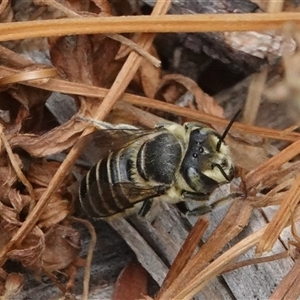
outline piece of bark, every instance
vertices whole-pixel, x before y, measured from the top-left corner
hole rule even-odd
[[[176,34],[174,33],[157,35],[155,43],[158,53],[162,60],[164,67],[169,71],[182,74],[191,78],[197,82],[206,93],[213,94],[232,85],[254,72],[259,71],[262,65],[268,61],[264,56],[251,54],[246,52],[234,47],[234,42],[228,42],[229,38],[223,33],[205,32],[207,33],[184,33]],[[174,2],[169,11],[170,14],[187,14],[230,13],[253,13],[258,11],[258,6],[254,3],[250,1],[235,1],[231,0],[219,1],[188,1],[183,0]],[[155,1],[147,0],[141,0],[140,2],[152,7]],[[260,38],[252,38],[256,49],[259,41],[266,40]],[[264,47],[267,53],[268,48]],[[237,42],[237,38],[233,41]]]

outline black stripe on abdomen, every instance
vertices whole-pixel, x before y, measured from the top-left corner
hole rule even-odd
[[[88,215],[92,217],[106,217],[114,214],[120,211],[119,207],[116,205],[111,189],[110,183],[108,182],[107,165],[107,159],[103,159],[90,169],[83,181],[82,181],[80,189],[80,198],[81,204],[83,208]]]
[[[106,158],[100,161],[94,166],[90,170],[82,182],[80,188],[79,196],[82,207],[87,214],[92,217],[108,217],[123,211],[128,208],[132,207],[134,203],[130,203],[130,191],[134,184],[130,179],[129,172],[126,167],[128,162],[130,159],[130,151],[122,150],[111,154]]]
[[[131,190],[128,188],[134,185],[130,178],[130,170],[127,170],[126,166],[130,159],[128,154],[126,150],[123,151],[121,150],[111,156],[110,157],[108,164],[110,175],[110,179],[115,196],[116,205],[118,206],[120,211],[129,208],[133,206],[128,197],[130,197],[129,191]]]

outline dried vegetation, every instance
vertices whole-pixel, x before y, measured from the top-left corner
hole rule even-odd
[[[0,7],[0,40],[4,42],[0,47],[0,111],[1,115],[0,138],[0,293],[5,300],[18,292],[23,284],[23,276],[9,270],[8,261],[17,261],[38,278],[46,274],[68,299],[76,298],[72,293],[78,268],[85,267],[83,299],[88,299],[90,270],[93,248],[96,238],[93,228],[88,221],[73,217],[74,204],[77,194],[78,178],[73,174],[84,173],[85,169],[74,165],[84,146],[80,137],[92,132],[94,128],[81,121],[80,117],[151,127],[166,118],[179,122],[195,120],[209,124],[221,133],[228,121],[223,118],[225,110],[215,101],[225,98],[224,93],[231,96],[230,90],[224,91],[214,98],[204,93],[194,80],[176,73],[168,74],[162,70],[153,42],[156,32],[226,31],[224,37],[230,47],[236,48],[244,32],[234,35],[232,31],[280,29],[280,32],[259,32],[264,37],[270,37],[270,44],[259,53],[265,57],[259,72],[252,76],[242,121],[233,125],[228,140],[241,182],[231,185],[232,204],[224,218],[199,249],[199,243],[209,223],[206,218],[200,218],[190,232],[163,283],[159,279],[155,280],[162,285],[154,299],[190,299],[220,274],[248,265],[289,256],[295,260],[294,266],[271,295],[269,299],[296,299],[300,295],[298,251],[299,245],[296,224],[300,217],[299,202],[300,190],[299,159],[300,135],[297,131],[300,102],[300,52],[291,48],[300,46],[298,7],[292,5],[293,1],[263,1],[254,1],[269,13],[197,15],[194,19],[189,15],[165,16],[171,4],[168,0],[157,1],[149,17],[112,17],[116,12],[107,0],[75,1],[57,1],[52,0],[18,1],[2,0]],[[141,259],[138,248],[128,240],[143,265],[131,264],[122,272],[116,285],[114,300],[130,293],[129,298],[147,294],[146,269],[154,278],[160,271]],[[260,101],[262,97],[285,106],[288,119],[293,126],[279,130],[254,125],[260,110]],[[276,205],[276,212],[267,224],[236,242],[224,252],[224,247],[230,242],[248,225],[252,211]],[[287,250],[281,254],[235,263],[242,254],[254,247],[258,257],[270,251],[286,226],[290,226],[292,240]],[[91,247],[86,260],[80,257],[80,235],[75,223],[85,224],[91,234]],[[58,110],[50,110],[54,95],[71,94],[73,101],[67,109],[67,118]],[[124,14],[134,13],[126,0],[117,9]],[[262,38],[255,36],[248,46],[240,50],[255,56],[250,44]],[[243,103],[238,104],[225,112],[231,116]],[[141,239],[139,246],[152,253],[149,245]],[[166,271],[163,262],[159,268],[163,277]],[[122,234],[117,220],[112,226]],[[41,54],[42,63],[38,63],[39,55],[31,56],[35,51]],[[274,140],[285,141],[286,145],[274,144]],[[280,42],[280,46],[272,49],[275,40]],[[183,101],[190,95],[193,101]],[[283,56],[281,67],[277,61]],[[132,235],[139,234],[132,228]],[[125,32],[135,34],[118,35]],[[181,106],[176,105],[181,98]],[[160,22],[165,26],[156,26]],[[128,233],[131,227],[125,227]]]

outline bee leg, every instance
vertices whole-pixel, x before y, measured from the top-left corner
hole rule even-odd
[[[117,129],[124,130],[129,129],[129,130],[133,129],[137,129],[137,127],[126,124],[121,124],[115,125],[107,122],[96,120],[97,119],[88,118],[81,116],[77,116],[77,119],[81,121],[83,121],[89,123],[93,126],[99,130],[104,129]]]
[[[148,199],[144,201],[142,206],[138,212],[138,216],[144,218],[148,214],[151,209],[153,201],[152,199]]]
[[[207,213],[219,208],[230,205],[234,200],[237,197],[242,197],[243,195],[244,194],[236,193],[232,193],[234,194],[230,194],[214,202],[209,205],[205,204],[199,206],[194,209],[189,211],[188,214],[189,215],[203,215]]]
[[[180,212],[184,215],[187,215],[188,214],[190,210],[187,205],[186,202],[182,201],[179,202],[175,204],[175,205]]]
[[[204,215],[212,211],[212,207],[206,204],[205,199],[206,201],[208,197],[206,194],[202,194],[189,192],[184,192],[183,195],[184,198],[196,201],[204,201],[199,206],[194,209],[190,210],[187,206],[186,203],[184,203],[186,207],[186,211],[185,215],[193,215],[195,216]]]
[[[211,206],[207,205],[202,205],[204,206],[199,206],[194,209],[190,210],[189,209],[188,215],[195,216],[205,215],[206,214],[211,212],[212,210]]]
[[[194,209],[190,210],[187,205],[186,202],[182,201],[175,204],[176,206],[183,215],[188,216],[190,215],[195,216],[204,215],[212,211],[212,208],[209,206],[205,204],[199,206]]]

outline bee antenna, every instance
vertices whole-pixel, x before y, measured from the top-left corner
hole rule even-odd
[[[221,145],[221,144],[224,140],[230,129],[237,118],[241,111],[241,109],[239,109],[235,114],[225,129],[216,146],[216,150],[219,152]]]
[[[213,164],[211,165],[212,167],[213,168],[217,167],[225,179],[229,182],[231,181],[230,179],[223,169],[219,164]]]

